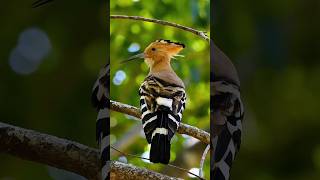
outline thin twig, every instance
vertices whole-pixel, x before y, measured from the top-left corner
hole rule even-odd
[[[209,144],[210,142],[210,134],[207,132],[196,127],[192,126],[182,123],[180,123],[180,125],[177,131],[177,132],[181,134],[185,134],[193,137],[197,139],[206,144]],[[111,100],[110,101],[110,108],[111,110],[123,113],[136,117],[140,119],[141,117],[141,113],[139,109],[133,106],[132,106],[115,101]]]
[[[112,149],[116,151],[125,156],[129,156],[140,159],[149,160],[150,162],[150,159],[148,158],[142,157],[140,156],[127,153],[125,153],[112,146],[110,146]],[[174,167],[172,168],[178,169],[182,171],[187,172],[187,173],[197,177],[198,178],[202,180],[206,180],[204,178],[200,177],[201,176],[195,174],[191,172],[186,169],[170,164],[167,164],[167,166]]]
[[[208,152],[210,148],[210,144],[209,143],[203,153],[200,163],[199,176],[202,177],[203,177],[203,168],[205,159]]]
[[[206,35],[204,31],[195,30],[195,29],[189,27],[174,23],[167,21],[155,19],[147,18],[139,16],[135,16],[119,15],[110,15],[110,19],[128,19],[144,21],[149,22],[155,23],[167,26],[176,27],[174,28],[182,29],[182,30],[190,32],[199,36],[207,41],[209,41],[209,37]]]

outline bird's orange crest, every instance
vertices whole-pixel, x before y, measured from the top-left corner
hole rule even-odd
[[[168,59],[168,60],[178,54],[185,46],[184,44],[176,42],[172,42],[169,40],[165,40],[161,39],[159,40],[155,40],[157,41],[153,42],[146,48],[144,52],[145,58],[151,59],[156,61],[159,60]]]

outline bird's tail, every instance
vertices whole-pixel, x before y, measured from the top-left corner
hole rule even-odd
[[[170,149],[171,145],[170,142],[179,125],[180,120],[178,115],[174,115],[172,111],[168,108],[163,106],[159,106],[158,110],[154,112],[149,112],[144,104],[144,96],[141,100],[142,108],[142,119],[143,127],[148,143],[151,144],[150,157],[150,162],[157,163],[168,164],[170,159]]]
[[[146,100],[146,96],[142,95],[140,99],[140,103],[142,116],[142,123],[146,138],[149,144],[151,144],[150,157],[150,162],[157,163],[168,164],[170,159],[170,146],[171,146],[170,142],[180,124],[181,119],[182,115],[183,105],[180,105],[176,114],[169,108],[168,104],[162,105],[158,104],[155,111],[149,111],[147,105]]]
[[[170,141],[172,137],[169,137],[169,132],[170,130],[168,126],[169,120],[170,122],[168,115],[169,115],[167,111],[157,111],[157,126],[154,130],[152,134],[151,140],[150,161],[156,163],[168,164],[170,159],[170,145],[171,147]]]

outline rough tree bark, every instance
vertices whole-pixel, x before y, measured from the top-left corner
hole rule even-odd
[[[22,128],[3,123],[0,122],[0,152],[7,153],[18,157],[23,159],[45,164],[56,167],[62,169],[74,172],[90,179],[98,179],[97,174],[99,171],[99,161],[98,150],[86,146],[76,142],[56,137],[51,135],[40,133],[35,131]]]
[[[100,179],[99,170],[100,172],[100,163],[98,150],[73,141],[42,133],[26,129],[0,122],[0,152],[5,153],[27,160],[49,165],[61,169],[68,170],[83,176],[91,180],[96,180]],[[111,161],[110,165],[111,169],[111,178],[119,180],[128,178],[136,180],[148,179],[157,180],[177,180],[178,178],[171,177],[143,168],[141,168],[115,161]]]

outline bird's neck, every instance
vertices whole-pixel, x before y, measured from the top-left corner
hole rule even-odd
[[[172,66],[171,68],[170,60],[161,60],[159,61],[155,61],[155,63],[150,66],[150,73],[155,73],[163,71],[173,71]]]
[[[177,75],[172,68],[170,64],[170,60],[166,60],[168,61],[153,61],[158,63],[150,64],[149,63],[150,68],[150,72],[149,72],[148,76],[154,76],[171,84],[174,84],[183,88],[185,87],[183,82]]]

